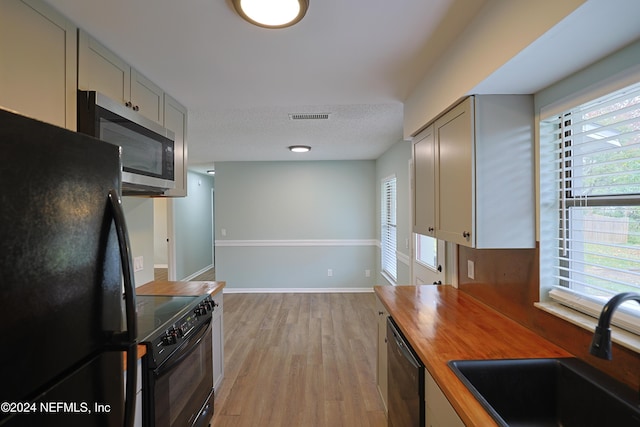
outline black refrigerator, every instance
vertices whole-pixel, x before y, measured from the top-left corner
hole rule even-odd
[[[129,243],[120,201],[120,148],[96,139],[0,109],[0,322],[2,343],[0,354],[0,426],[132,426],[135,401],[136,350],[135,295]],[[128,368],[125,381],[123,362],[125,354]]]

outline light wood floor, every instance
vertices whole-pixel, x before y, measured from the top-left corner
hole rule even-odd
[[[221,386],[216,391],[212,427],[324,427],[353,426],[386,427],[387,423],[382,402],[375,385],[377,317],[375,313],[375,298],[373,293],[333,294],[224,294],[225,377]]]

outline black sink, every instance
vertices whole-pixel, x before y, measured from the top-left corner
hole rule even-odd
[[[576,358],[560,358],[554,359],[465,360],[450,361],[449,366],[500,426],[624,427],[640,427],[640,404],[638,392],[616,381]]]

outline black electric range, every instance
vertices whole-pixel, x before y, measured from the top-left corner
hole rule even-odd
[[[136,302],[138,334],[138,342],[147,346],[147,351],[151,358],[149,366],[154,368],[160,365],[181,347],[182,343],[188,339],[192,331],[197,330],[199,326],[210,321],[215,304],[210,295],[190,296],[142,295],[136,295]]]

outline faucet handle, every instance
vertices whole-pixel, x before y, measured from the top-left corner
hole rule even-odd
[[[599,326],[596,326],[595,331],[590,348],[590,354],[603,359],[610,360],[612,359],[611,341],[611,332],[610,328],[603,328]]]

